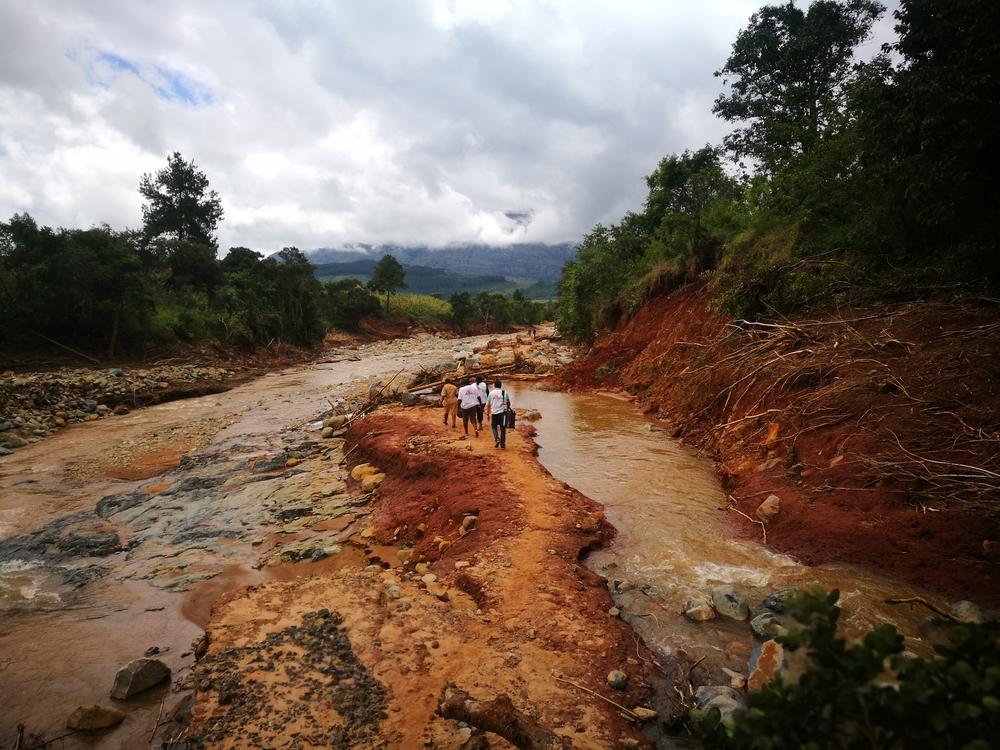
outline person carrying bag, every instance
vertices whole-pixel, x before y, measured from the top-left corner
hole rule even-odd
[[[496,448],[505,449],[506,445],[506,431],[509,425],[513,429],[516,416],[511,406],[509,397],[502,388],[500,379],[496,379],[487,399],[487,412],[490,416],[491,428]]]

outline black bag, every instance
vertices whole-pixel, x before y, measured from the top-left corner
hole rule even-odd
[[[506,409],[504,413],[504,423],[506,428],[515,429],[516,415],[515,411],[511,408],[509,399],[504,392],[504,396],[506,403]]]

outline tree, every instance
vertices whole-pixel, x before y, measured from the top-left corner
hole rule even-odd
[[[368,283],[369,290],[386,293],[386,308],[388,312],[390,294],[402,288],[406,288],[405,279],[406,272],[402,265],[391,254],[386,254],[375,265]]]
[[[459,328],[463,328],[475,316],[475,310],[468,292],[461,292],[450,295],[449,301],[452,311],[451,317],[453,321]]]
[[[175,152],[167,158],[167,167],[154,174],[144,174],[140,181],[139,192],[147,202],[142,209],[145,236],[148,241],[166,237],[179,241],[187,241],[216,247],[215,235],[219,221],[224,217],[221,200],[215,190],[208,190],[208,177],[191,161],[185,161],[179,152]]]
[[[895,14],[898,42],[889,49],[901,60],[894,68],[886,58],[869,67],[870,80],[860,103],[866,162],[880,174],[893,192],[892,214],[906,219],[903,227],[910,245],[927,256],[967,243],[975,252],[962,252],[967,269],[977,276],[992,269],[995,281],[1000,280],[1000,262],[996,249],[995,215],[1000,195],[994,164],[997,142],[996,129],[1000,114],[1000,50],[996,30],[1000,25],[1000,4],[992,0],[902,0]]]
[[[338,328],[346,330],[357,330],[361,317],[379,314],[380,306],[377,298],[369,292],[361,282],[353,278],[346,278],[341,280],[326,282],[324,286],[325,296],[325,315],[328,322]]]
[[[729,94],[719,95],[712,111],[730,122],[744,123],[725,138],[725,146],[737,158],[753,158],[768,173],[776,172],[796,156],[807,152],[823,139],[837,132],[846,96],[845,89],[853,77],[853,49],[869,35],[872,25],[884,11],[884,6],[874,0],[815,0],[805,12],[791,2],[763,8],[751,16],[749,26],[739,32],[727,62],[715,75],[721,76],[730,87]]]

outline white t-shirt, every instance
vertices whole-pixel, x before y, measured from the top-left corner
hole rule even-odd
[[[493,389],[488,396],[491,414],[498,414],[506,411],[508,398],[502,389]]]
[[[458,392],[458,396],[460,400],[460,404],[463,409],[472,408],[480,404],[479,395],[480,395],[478,387],[474,383],[461,387]]]
[[[485,382],[477,383],[477,387],[479,392],[480,401],[483,405],[488,401],[489,388]]]

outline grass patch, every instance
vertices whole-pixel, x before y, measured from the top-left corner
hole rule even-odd
[[[429,295],[411,294],[393,294],[390,299],[388,311],[390,316],[406,316],[412,323],[424,325],[443,322],[450,319],[452,311],[451,305],[446,301]]]

